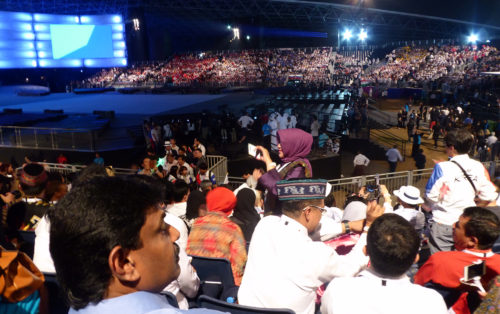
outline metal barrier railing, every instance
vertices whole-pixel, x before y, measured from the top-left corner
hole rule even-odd
[[[328,180],[332,187],[337,205],[338,206],[342,207],[348,195],[359,191],[360,187],[364,186],[367,184],[375,184],[377,176],[379,179],[379,184],[384,184],[388,189],[390,193],[404,185],[410,185],[419,188],[421,195],[424,195],[427,182],[431,175],[434,168],[427,168],[427,169],[404,171],[354,177],[343,178]],[[233,187],[237,187],[246,181],[242,178],[238,177],[229,177],[229,184]],[[482,163],[491,174],[491,169],[494,169],[500,165],[500,160],[484,162]]]
[[[216,178],[217,183],[220,184],[225,180],[227,173],[227,157],[223,156],[208,155],[206,157],[209,171],[213,172]],[[42,163],[47,170],[53,172],[57,172],[66,175],[78,172],[88,167],[85,165],[62,164],[54,163],[46,163]],[[116,175],[129,175],[137,173],[137,170],[124,168],[112,168]]]
[[[0,146],[7,147],[46,149],[77,150],[80,151],[95,151],[95,135],[92,130],[84,129],[45,128],[39,127],[0,126]]]
[[[206,158],[209,171],[213,172],[216,178],[216,181],[218,185],[222,184],[225,180],[226,177],[228,173],[227,166],[227,157],[223,156],[212,155],[208,155],[204,158]]]

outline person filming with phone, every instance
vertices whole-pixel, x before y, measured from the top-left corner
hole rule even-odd
[[[272,210],[272,214],[281,215],[281,207],[277,199],[276,183],[281,180],[285,180],[303,178],[312,178],[312,168],[307,156],[310,152],[313,141],[311,134],[296,128],[286,129],[277,131],[278,151],[278,155],[281,160],[279,165],[273,161],[268,150],[262,146],[256,146],[257,153],[253,156],[265,163],[267,172],[258,178],[258,182],[257,189],[267,192],[264,209],[266,213]]]

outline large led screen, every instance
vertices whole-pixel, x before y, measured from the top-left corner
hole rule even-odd
[[[89,16],[37,14],[14,12],[0,12],[0,68],[67,67],[118,67],[127,65],[124,29],[121,15],[99,15]]]

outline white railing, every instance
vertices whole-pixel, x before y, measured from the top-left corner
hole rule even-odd
[[[348,195],[355,192],[359,191],[360,187],[364,186],[367,184],[376,184],[377,176],[379,179],[379,184],[383,184],[386,186],[390,193],[404,185],[410,185],[419,188],[421,195],[424,195],[427,182],[431,175],[434,168],[427,168],[427,169],[404,171],[371,175],[335,179],[327,181],[332,185],[337,206],[342,207]],[[237,187],[246,181],[240,177],[229,177],[229,184],[233,187]],[[500,160],[484,162],[482,163],[490,173],[492,168],[494,169],[500,165]]]
[[[213,172],[216,178],[217,184],[222,184],[224,181],[227,174],[227,157],[223,156],[207,155],[206,158],[209,171]],[[46,170],[52,172],[57,172],[66,175],[73,173],[79,172],[87,167],[87,165],[68,164],[48,163],[43,162],[42,164]],[[137,173],[137,170],[130,169],[124,168],[116,168],[112,168],[116,175],[129,175]]]

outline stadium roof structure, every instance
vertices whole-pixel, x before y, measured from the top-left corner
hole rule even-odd
[[[368,29],[371,36],[377,38],[378,43],[401,40],[422,40],[436,38],[456,38],[467,35],[472,31],[480,32],[492,39],[500,37],[500,21],[487,15],[500,10],[500,1],[474,0],[463,0],[459,3],[451,0],[433,0],[405,1],[403,8],[401,4],[376,3],[380,0],[342,0],[334,1],[318,0],[314,1],[304,0],[110,0],[106,1],[88,0],[0,0],[2,10],[68,14],[103,14],[122,13],[125,17],[132,18],[132,13],[139,9],[148,17],[155,16],[150,20],[154,27],[168,27],[169,31],[183,32],[193,37],[207,31],[207,22],[216,22],[221,24],[246,25],[252,27],[263,27],[298,30],[329,33],[329,37],[337,37],[337,32],[346,27],[363,27]],[[480,17],[466,19],[467,8],[464,4],[478,4],[482,14],[476,14]],[[358,1],[354,6],[346,1]],[[182,19],[185,23],[176,23]],[[395,7],[400,10],[390,10]],[[448,12],[444,17],[442,12]],[[403,2],[394,0],[390,2]]]

